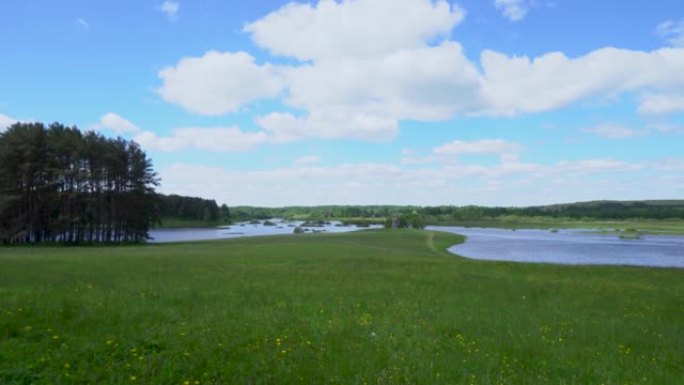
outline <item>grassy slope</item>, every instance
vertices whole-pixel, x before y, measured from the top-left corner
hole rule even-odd
[[[680,381],[684,364],[684,270],[616,267],[580,267],[471,261],[451,256],[441,250],[460,239],[443,233],[400,231],[254,238],[228,241],[111,248],[0,248],[0,384],[118,383],[173,384],[299,384],[303,383],[386,384],[673,384]]]

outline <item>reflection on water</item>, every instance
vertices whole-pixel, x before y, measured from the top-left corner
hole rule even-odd
[[[630,265],[668,267],[684,267],[684,237],[657,235],[646,235],[639,239],[621,239],[614,234],[608,235],[594,234],[580,230],[562,230],[555,232],[544,230],[515,230],[431,226],[430,229],[461,234],[469,237],[465,243],[448,248],[450,252],[472,259],[526,262],[535,262],[582,265],[589,264]]]
[[[280,235],[293,234],[295,229],[300,226],[308,233],[322,232],[329,233],[339,233],[371,228],[381,228],[382,226],[373,225],[369,227],[358,227],[353,225],[349,226],[343,225],[338,221],[331,221],[319,226],[308,226],[304,221],[293,221],[289,222],[278,219],[272,219],[268,221],[275,225],[264,225],[265,221],[254,223],[249,223],[245,222],[223,227],[217,228],[183,229],[158,229],[150,230],[149,234],[152,239],[148,241],[153,243],[168,242],[174,242],[225,239],[243,237],[271,235]]]

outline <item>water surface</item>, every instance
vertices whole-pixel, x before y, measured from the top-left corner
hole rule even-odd
[[[280,235],[293,234],[295,228],[304,224],[304,221],[296,221],[288,222],[277,219],[272,219],[268,221],[275,223],[275,226],[265,226],[263,222],[255,223],[238,223],[233,225],[214,228],[155,229],[150,230],[149,234],[151,238],[149,242],[153,243],[224,239],[271,235]],[[321,226],[301,227],[308,233],[320,232],[329,233],[339,233],[371,228],[379,228],[383,226],[358,227],[353,225],[346,226],[337,221],[331,221]]]
[[[503,229],[430,226],[431,230],[445,231],[464,235],[468,237],[465,243],[448,248],[451,253],[474,259],[525,262],[536,262],[581,265],[623,265],[673,267],[684,268],[684,237],[659,235],[643,235],[641,239],[621,239],[615,234],[604,235],[583,230],[560,230],[554,233],[548,230],[509,230]]]

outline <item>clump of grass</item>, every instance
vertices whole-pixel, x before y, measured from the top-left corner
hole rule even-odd
[[[640,233],[637,229],[633,228],[626,228],[619,236],[620,239],[631,240],[636,240],[641,239],[641,235]]]
[[[402,230],[253,238],[226,241],[101,248],[14,248],[0,250],[0,384],[300,384],[304,383],[371,384],[581,384],[595,383],[674,384],[681,381],[684,339],[684,270],[670,269],[522,264],[466,260],[450,255],[443,250],[463,238],[443,233]]]

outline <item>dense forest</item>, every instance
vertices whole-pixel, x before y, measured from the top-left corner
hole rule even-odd
[[[190,197],[175,195],[165,195],[159,194],[156,199],[157,203],[157,212],[163,226],[165,221],[171,218],[180,220],[191,221],[201,221],[209,223],[213,223],[221,221],[225,222],[229,221],[230,215],[230,211],[225,204],[219,207],[215,200],[204,199],[196,197]]]
[[[119,138],[110,139],[93,132],[84,133],[75,127],[69,127],[56,123],[46,127],[41,123],[16,123],[0,134],[0,244],[57,242],[75,244],[101,242],[139,242],[146,239],[150,224],[156,219],[154,188],[159,183],[149,159],[136,143]]]

